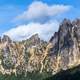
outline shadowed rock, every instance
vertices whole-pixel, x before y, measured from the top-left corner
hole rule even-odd
[[[6,42],[11,43],[12,41],[9,36],[5,35],[4,35],[2,39],[2,42]]]

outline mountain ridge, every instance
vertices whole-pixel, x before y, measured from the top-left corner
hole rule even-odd
[[[77,19],[71,22],[70,20],[66,19],[64,19],[62,23],[60,25],[58,32],[55,32],[55,33],[48,42],[45,41],[40,39],[38,35],[39,34],[36,34],[31,37],[30,38],[19,42],[13,41],[6,35],[4,35],[2,39],[0,36],[0,72],[3,74],[7,74],[11,75],[13,72],[17,77],[18,73],[19,75],[24,73],[25,76],[27,76],[28,71],[29,73],[36,72],[36,71],[41,74],[44,73],[51,73],[49,74],[53,75],[60,71],[61,70],[65,70],[76,66],[80,64],[80,19]],[[36,77],[36,74],[35,75]]]

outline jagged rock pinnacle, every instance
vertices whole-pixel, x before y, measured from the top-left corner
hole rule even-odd
[[[5,35],[3,35],[2,42],[7,42],[11,43],[12,40],[11,40],[9,36]]]

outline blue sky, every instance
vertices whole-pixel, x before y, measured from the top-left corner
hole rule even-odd
[[[15,34],[15,35],[13,34],[11,36],[10,33],[12,30],[14,34],[14,29],[15,31],[17,27],[17,30],[20,26],[21,28],[19,29],[23,29],[24,25],[26,26],[25,28],[28,33],[27,29],[28,30],[27,26],[29,27],[30,24],[32,28],[32,26],[35,25],[39,27],[39,25],[42,26],[47,25],[45,24],[49,24],[49,25],[54,23],[57,22],[61,21],[65,18],[68,18],[72,20],[76,18],[80,18],[80,0],[1,0],[0,3],[0,35],[4,34],[5,33],[11,37],[14,37],[13,40],[14,38],[18,39],[20,37],[24,37],[28,38],[27,37],[31,36],[31,34],[35,33],[37,32],[38,34],[38,32],[43,35],[43,32],[42,34],[40,30],[39,32],[38,29],[35,31],[32,32],[34,33],[30,33],[30,35],[29,34],[26,36],[27,32],[26,34],[25,32],[23,36],[21,32],[21,35],[18,34],[20,34],[19,30],[18,32],[16,30]],[[43,13],[40,12],[40,13],[36,11],[32,13],[31,10],[37,10],[36,6],[37,6],[38,3],[40,5],[38,6],[43,8],[43,6],[44,6]],[[60,6],[61,10],[60,8],[60,13],[57,11],[56,11],[56,5]],[[46,30],[45,31],[44,35],[45,34],[47,33],[48,34],[50,33],[49,37],[51,34],[52,33],[48,32],[49,30],[50,29]],[[48,9],[44,7],[48,7],[49,8],[45,14],[45,9]],[[53,25],[53,31],[56,31],[57,30]],[[31,12],[30,15],[28,14],[29,10]],[[31,5],[34,8],[30,8]],[[40,8],[37,8],[41,10],[38,11],[42,10],[41,11],[43,10]],[[52,8],[50,7],[55,7],[55,8],[55,9],[53,8]],[[58,8],[60,7],[58,7],[57,10],[59,10]],[[45,6],[46,3],[47,6]],[[53,11],[52,9],[53,9],[55,10]],[[45,28],[46,27],[42,28],[45,29]],[[18,36],[15,37],[15,36],[16,35]],[[43,37],[46,35],[42,36]],[[51,12],[52,10],[53,12]],[[32,23],[33,25],[31,25]],[[22,38],[24,39],[26,38]],[[61,6],[62,5],[64,6]],[[62,8],[63,7],[65,8]],[[51,14],[52,13],[54,14]],[[31,16],[32,15],[32,18]],[[36,15],[38,16],[35,16]],[[26,17],[27,16],[29,17]],[[24,30],[23,31],[24,33]]]

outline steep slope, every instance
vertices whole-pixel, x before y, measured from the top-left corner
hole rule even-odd
[[[0,56],[1,66],[0,64],[1,68],[0,71],[4,74],[11,74],[11,72],[16,74],[22,74],[24,71],[25,73],[29,71],[30,72],[38,70],[40,70],[40,65],[41,67],[40,63],[42,56],[44,52],[42,51],[45,51],[47,44],[47,42],[42,40],[40,40],[40,37],[39,39],[38,34],[36,34],[34,35],[28,39],[24,41],[20,42],[14,42],[7,36],[5,34],[1,40],[0,47]]]
[[[51,54],[52,56],[54,55],[58,55],[62,58],[60,60],[59,69],[61,66],[61,69],[66,69],[75,65],[76,65],[80,64],[80,21],[78,18],[76,21],[70,22],[70,20],[64,19],[64,20],[60,25],[59,31],[54,34],[54,35],[50,40],[50,41],[53,45],[53,47],[50,52],[50,56]]]

